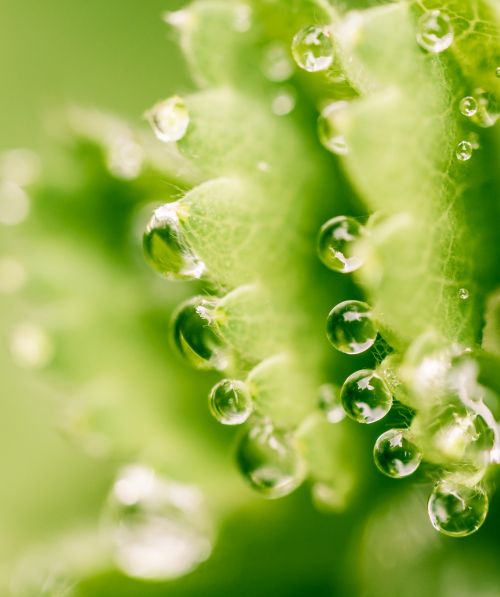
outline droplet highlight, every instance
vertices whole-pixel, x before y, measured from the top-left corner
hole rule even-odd
[[[375,464],[380,471],[387,476],[393,478],[402,478],[410,475],[414,473],[420,465],[422,457],[417,447],[408,437],[408,431],[400,429],[391,429],[382,434],[376,441],[373,453]]]
[[[337,120],[340,112],[344,110],[348,106],[348,102],[344,101],[338,101],[330,104],[322,110],[317,122],[318,135],[319,139],[323,146],[331,152],[337,155],[347,155],[350,151],[345,137],[338,132]]]
[[[442,52],[449,48],[453,42],[454,34],[451,22],[449,16],[439,10],[431,10],[424,13],[418,20],[416,38],[419,45],[428,52],[437,54]]]
[[[472,144],[468,141],[463,140],[458,143],[456,150],[456,156],[457,160],[464,162],[469,160],[472,156],[474,150],[473,149]]]
[[[468,96],[463,98],[460,102],[459,107],[461,114],[467,117],[473,117],[476,113],[478,108],[478,104],[475,98],[471,96]]]
[[[189,125],[189,113],[186,104],[182,98],[178,96],[173,97],[157,103],[145,114],[157,138],[163,142],[174,142],[183,138]]]
[[[244,382],[236,380],[224,379],[217,383],[212,389],[209,396],[209,405],[210,411],[216,420],[225,425],[240,425],[247,421],[251,414],[253,409],[253,404],[247,387]]]
[[[338,216],[327,221],[321,228],[318,235],[317,246],[317,252],[320,259],[328,268],[334,271],[342,273],[350,273],[358,269],[363,264],[363,260],[358,256],[354,254],[354,248],[364,233],[364,228],[358,221],[352,218],[344,216]]]
[[[311,72],[316,72],[323,71],[329,68],[333,62],[334,58],[334,47],[330,31],[327,27],[321,26],[308,26],[296,33],[292,42],[292,54],[297,65],[304,70]]]
[[[373,321],[371,308],[367,303],[354,300],[349,300],[338,304],[330,312],[327,319],[327,336],[332,346],[341,352],[352,355],[364,352],[373,346],[377,336],[378,331]]]
[[[459,298],[462,300],[467,300],[469,297],[469,293],[468,289],[464,288],[460,288],[458,292]]]
[[[344,383],[341,392],[341,399],[344,410],[348,416],[359,423],[370,424],[382,419],[389,411],[392,405],[392,394],[382,378],[375,371],[368,369],[364,369],[351,374]]]

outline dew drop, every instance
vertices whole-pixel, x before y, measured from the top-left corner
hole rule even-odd
[[[224,370],[228,365],[228,356],[222,341],[216,329],[214,318],[214,312],[218,301],[201,296],[197,296],[182,304],[174,314],[172,326],[174,342],[181,355],[194,367],[200,369],[213,369]]]
[[[319,396],[318,405],[320,409],[325,415],[326,418],[329,423],[340,423],[345,417],[345,413],[340,400],[340,388],[332,384],[323,384],[319,389]]]
[[[0,224],[11,226],[21,224],[27,217],[30,210],[30,200],[27,194],[22,187],[12,181],[4,181],[0,183]]]
[[[434,488],[428,502],[428,513],[433,527],[442,534],[454,537],[462,537],[470,535],[479,529],[485,520],[488,510],[488,496],[480,486],[472,487],[445,481],[437,484]]]
[[[301,483],[304,477],[304,467],[301,457],[293,445],[290,437],[283,432],[277,430],[269,423],[263,423],[247,431],[238,444],[236,459],[240,470],[251,486],[264,496],[271,499],[282,497],[294,491]]]
[[[24,322],[17,325],[13,330],[10,336],[10,350],[13,359],[19,367],[33,369],[40,369],[49,365],[53,358],[54,354],[54,347],[52,339],[43,327],[30,322]]]
[[[338,304],[330,312],[327,319],[327,336],[332,345],[338,350],[346,354],[358,354],[364,352],[374,345],[378,331],[372,319],[371,307],[366,303],[354,300],[349,300]]]
[[[320,259],[329,269],[342,273],[349,273],[358,269],[362,264],[362,259],[352,254],[354,247],[363,234],[363,228],[355,219],[344,216],[338,216],[327,221],[321,228],[318,235],[317,246],[317,252]]]
[[[252,401],[249,392],[245,383],[237,380],[224,379],[217,383],[212,389],[209,396],[209,407],[212,414],[217,421],[226,425],[240,425],[246,421],[252,413],[253,407]]]
[[[296,101],[295,93],[293,89],[289,88],[283,88],[278,90],[272,98],[271,107],[273,113],[278,116],[283,116],[288,114],[292,112],[295,107]]]
[[[327,27],[315,26],[309,26],[296,33],[292,42],[292,54],[298,66],[303,69],[309,72],[316,72],[325,70],[329,68],[333,62],[334,56],[334,47],[330,32]]]
[[[317,128],[320,141],[326,149],[337,155],[345,155],[350,151],[344,136],[339,134],[336,119],[339,113],[348,106],[348,102],[344,101],[338,101],[330,104],[323,110],[318,118]]]
[[[364,369],[351,374],[344,383],[341,392],[341,399],[344,409],[349,417],[358,422],[368,424],[373,423],[383,418],[389,411],[392,405],[392,396],[387,386],[382,378],[374,370]]]
[[[416,471],[421,461],[421,455],[417,447],[408,438],[407,431],[400,429],[391,429],[382,434],[376,441],[373,453],[375,464],[380,471],[391,478],[402,478],[410,475]]]
[[[122,470],[114,484],[105,513],[105,524],[112,540],[114,560],[122,572],[130,577],[153,580],[163,580],[180,577],[194,569],[210,555],[212,530],[202,495],[197,488],[177,483],[165,478],[157,476],[153,470],[139,465],[129,465]]]
[[[471,158],[473,153],[473,149],[472,144],[468,141],[463,140],[458,143],[456,150],[456,156],[457,160],[462,161],[462,162],[467,161]]]
[[[183,99],[178,96],[174,96],[156,104],[146,113],[146,117],[150,123],[156,136],[160,141],[167,142],[172,142],[177,141],[184,137],[189,124],[189,114],[188,109]]]
[[[146,228],[143,238],[143,248],[147,261],[155,270],[168,279],[172,280],[179,279],[199,279],[205,271],[205,265],[191,250],[181,229],[180,218],[184,207],[178,202],[173,202],[164,205],[155,210]]]
[[[474,91],[474,94],[477,100],[478,109],[472,118],[472,121],[478,126],[482,128],[488,128],[495,125],[500,115],[500,109],[498,101],[494,94],[479,88]]]
[[[419,45],[424,49],[432,53],[440,53],[449,48],[453,41],[454,34],[450,19],[447,15],[439,10],[431,10],[423,14],[418,21],[416,38]]]
[[[473,117],[476,113],[478,108],[478,104],[475,98],[471,96],[468,96],[463,98],[460,102],[459,107],[461,114],[467,117]]]
[[[459,298],[462,300],[467,300],[469,297],[469,293],[468,289],[464,288],[460,288],[458,292]]]
[[[291,77],[294,70],[294,66],[289,53],[289,49],[283,44],[279,42],[275,42],[270,44],[264,49],[262,57],[261,68],[263,73],[268,80],[275,82],[281,82],[285,81]]]

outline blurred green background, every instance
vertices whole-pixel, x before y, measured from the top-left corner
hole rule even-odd
[[[22,282],[0,294],[1,369],[0,460],[0,594],[117,597],[160,595],[319,596],[335,595],[500,596],[498,528],[500,521],[497,497],[483,531],[459,542],[439,536],[429,526],[425,510],[426,485],[421,479],[391,483],[375,473],[369,449],[378,429],[362,434],[354,432],[346,459],[357,457],[358,490],[342,512],[320,513],[312,506],[307,485],[283,500],[267,502],[250,492],[234,468],[232,448],[235,433],[216,424],[208,414],[205,397],[215,377],[209,374],[196,374],[175,358],[166,339],[169,317],[176,304],[193,293],[189,286],[163,284],[142,264],[139,235],[146,216],[144,205],[174,196],[175,189],[151,175],[132,185],[108,175],[100,153],[89,143],[68,141],[59,131],[60,114],[69,104],[101,108],[143,127],[142,112],[160,98],[193,89],[182,56],[159,15],[182,4],[165,0],[127,1],[2,0],[0,4],[0,71],[3,77],[0,98],[0,150],[21,147],[36,148],[48,165],[44,187],[34,187],[30,217],[20,225],[1,230],[0,253],[20,265]],[[130,580],[100,561],[97,533],[102,508],[119,465],[142,458],[176,480],[201,487],[216,528],[213,556],[188,576],[166,583],[146,583]],[[26,362],[26,349],[13,350],[13,337],[41,333],[47,362]],[[80,582],[66,593],[66,586],[41,588],[37,571],[47,565]],[[52,149],[55,137],[62,150]]]

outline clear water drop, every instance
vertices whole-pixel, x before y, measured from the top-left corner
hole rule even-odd
[[[422,48],[432,53],[441,53],[450,47],[453,41],[454,35],[453,28],[449,16],[439,10],[431,10],[426,12],[419,18],[417,26],[417,32],[416,36],[417,42]]]
[[[245,383],[237,380],[223,379],[214,386],[211,391],[209,397],[209,407],[212,414],[217,421],[226,425],[239,425],[247,421],[251,414],[253,409],[253,404],[247,387]]]
[[[470,160],[474,151],[472,145],[469,141],[463,140],[458,143],[456,150],[456,156],[457,160],[464,162]]]
[[[356,372],[350,375],[343,384],[341,392],[341,399],[344,409],[349,417],[360,423],[368,424],[373,423],[383,418],[389,411],[392,405],[392,396],[390,391],[383,379],[374,371],[369,369],[365,369]]]
[[[459,107],[461,114],[467,117],[473,117],[476,113],[478,108],[478,104],[475,98],[471,96],[465,96],[460,102]]]
[[[364,352],[373,346],[377,336],[378,331],[373,321],[371,308],[367,303],[355,300],[350,300],[337,304],[330,312],[327,319],[327,336],[331,344],[338,350],[346,354],[358,354]]]
[[[240,470],[251,486],[264,496],[272,499],[284,496],[295,490],[302,483],[304,476],[304,466],[301,458],[288,435],[276,429],[269,423],[263,423],[247,431],[241,439],[237,451],[237,462]]]
[[[327,421],[334,424],[342,421],[345,417],[345,413],[340,400],[340,388],[332,384],[323,384],[319,389],[319,396],[318,405],[320,409],[325,415]]]
[[[402,478],[410,475],[416,471],[420,464],[422,457],[417,447],[408,437],[408,431],[400,429],[391,429],[382,434],[376,441],[373,453],[375,463],[378,469],[384,474],[392,478]]]
[[[291,77],[294,70],[294,66],[288,49],[283,43],[277,42],[273,42],[264,48],[261,65],[262,72],[268,80],[275,82],[281,82],[285,81]]]
[[[167,142],[172,142],[177,141],[183,138],[189,125],[189,113],[186,104],[182,98],[178,96],[173,96],[154,105],[146,114],[146,116],[151,125],[156,136],[160,141]]]
[[[311,72],[316,72],[325,70],[329,68],[333,62],[334,58],[334,47],[330,31],[327,27],[321,26],[308,26],[297,32],[292,41],[292,54],[298,66],[304,70]]]
[[[180,353],[188,363],[199,369],[212,369],[223,370],[228,366],[229,360],[224,344],[217,331],[214,318],[214,311],[217,305],[217,300],[201,296],[197,296],[182,304],[174,314],[172,326],[174,343]]]
[[[474,94],[477,100],[478,109],[472,118],[473,123],[482,128],[488,128],[495,125],[500,115],[500,106],[497,97],[492,93],[480,88],[474,90]]]
[[[449,481],[437,483],[428,501],[428,513],[433,527],[442,534],[454,537],[462,537],[470,535],[479,529],[485,520],[488,510],[488,498],[486,493],[480,486],[472,487],[453,483]]]
[[[364,227],[356,220],[346,216],[338,216],[327,221],[321,228],[318,235],[317,246],[317,252],[320,259],[329,269],[342,273],[349,273],[358,269],[363,263],[361,258],[353,254],[353,249],[364,233]]]
[[[284,116],[292,112],[295,107],[296,103],[296,96],[294,88],[287,88],[287,87],[278,90],[274,95],[272,99],[271,106],[272,111],[275,115],[280,116]]]
[[[199,279],[205,271],[205,265],[194,253],[189,247],[186,239],[181,229],[181,220],[184,207],[178,202],[173,202],[164,205],[155,210],[146,228],[143,238],[143,248],[148,263],[159,273],[170,280],[181,279]]]
[[[349,151],[345,137],[338,132],[337,119],[340,112],[344,110],[348,106],[348,102],[344,101],[337,101],[330,104],[324,108],[318,118],[317,127],[320,141],[326,149],[337,155],[346,155]]]
[[[459,298],[462,300],[467,300],[469,297],[469,293],[468,289],[464,288],[460,288],[458,292]]]
[[[194,569],[211,554],[211,525],[202,496],[197,488],[177,483],[157,475],[152,469],[139,465],[130,465],[121,470],[114,484],[105,513],[105,526],[112,540],[114,560],[123,573],[134,578],[153,580],[165,580],[180,577]]]
[[[17,325],[12,331],[10,337],[10,351],[13,359],[19,367],[32,369],[40,369],[49,365],[53,358],[55,350],[52,338],[42,326],[31,322],[24,322]]]

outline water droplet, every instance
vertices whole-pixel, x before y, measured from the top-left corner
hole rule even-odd
[[[189,113],[186,105],[183,99],[178,96],[174,96],[158,103],[145,114],[151,125],[156,136],[160,141],[167,142],[172,142],[177,141],[184,137],[189,124]]]
[[[293,74],[294,66],[290,56],[288,48],[283,44],[279,42],[275,42],[270,44],[264,49],[262,58],[261,67],[263,73],[268,80],[275,82],[282,82],[290,78]]]
[[[339,113],[348,106],[348,102],[344,101],[338,101],[330,104],[322,111],[318,119],[318,137],[325,148],[337,155],[345,155],[350,151],[344,136],[339,134],[336,119]]]
[[[431,10],[423,14],[418,21],[416,38],[419,45],[424,49],[432,53],[438,53],[442,52],[450,47],[453,41],[454,34],[450,19],[447,15],[439,10]]]
[[[217,383],[212,389],[209,396],[209,404],[210,410],[215,419],[219,422],[226,425],[238,425],[244,423],[252,413],[253,407],[252,401],[245,383],[237,380],[224,379]]]
[[[271,108],[273,113],[278,116],[283,116],[288,114],[294,110],[296,102],[295,91],[293,88],[283,88],[278,90],[275,94],[272,99]]]
[[[309,72],[316,72],[328,69],[332,64],[334,57],[334,47],[330,32],[327,27],[315,26],[309,26],[296,33],[292,42],[292,53],[295,60],[299,67]]]
[[[168,279],[172,280],[179,279],[199,279],[205,271],[205,265],[193,252],[189,247],[186,239],[181,229],[181,219],[185,208],[178,202],[173,202],[164,205],[155,210],[146,228],[143,238],[143,247],[147,261],[154,269]]]
[[[473,153],[473,149],[472,144],[468,141],[463,140],[458,143],[456,150],[456,158],[460,161],[467,161],[471,158]]]
[[[252,23],[252,10],[250,6],[245,4],[239,4],[234,7],[233,20],[233,28],[236,32],[243,33],[249,31],[251,27]]]
[[[376,339],[378,331],[372,319],[371,307],[366,303],[354,300],[350,300],[337,304],[330,312],[327,319],[327,336],[332,345],[338,350],[346,354],[359,354],[369,349],[374,343]]]
[[[53,358],[54,354],[54,346],[51,338],[45,330],[39,325],[29,322],[24,322],[17,325],[13,330],[10,337],[10,351],[14,360],[18,366],[25,368],[40,369],[47,366]]]
[[[459,298],[462,300],[467,300],[469,297],[469,291],[465,288],[460,288],[458,292]]]
[[[340,397],[340,388],[332,384],[323,384],[319,389],[319,399],[318,403],[319,407],[324,413],[328,422],[333,423],[338,423],[345,418],[345,412],[341,404]]]
[[[351,374],[344,383],[341,392],[341,400],[344,408],[348,416],[360,423],[370,424],[382,419],[389,411],[392,405],[392,396],[387,386],[382,378],[374,370],[364,369]]]
[[[500,115],[500,109],[498,101],[495,95],[482,89],[478,88],[474,92],[477,102],[478,107],[476,112],[472,118],[472,121],[478,126],[482,128],[488,128],[495,125]]]
[[[0,293],[6,293],[4,294],[14,293],[20,290],[26,282],[26,274],[25,269],[21,263],[15,259],[7,256],[0,258]]]
[[[349,273],[358,269],[362,264],[361,258],[352,254],[352,250],[356,243],[361,238],[364,229],[355,219],[344,216],[338,216],[327,221],[321,228],[318,235],[317,248],[318,256],[325,265],[332,270],[342,273]]]
[[[463,98],[460,102],[459,107],[461,114],[467,117],[471,117],[476,113],[478,108],[478,104],[475,98],[471,96],[468,96]]]
[[[237,451],[237,462],[240,470],[252,487],[268,498],[275,499],[286,495],[297,489],[304,477],[304,466],[301,458],[291,441],[290,437],[283,432],[276,430],[270,423],[263,423],[249,430],[241,439]]]
[[[455,537],[462,537],[470,535],[479,529],[485,520],[488,510],[488,496],[480,486],[470,487],[445,481],[436,485],[429,499],[428,506],[428,513],[433,527],[444,535]]]
[[[419,467],[421,460],[421,455],[417,447],[408,438],[407,431],[399,429],[391,429],[382,434],[376,441],[373,453],[375,463],[380,471],[386,475],[393,478],[402,478],[410,475]]]
[[[115,562],[122,572],[131,577],[153,580],[163,580],[180,577],[194,569],[210,555],[212,529],[201,494],[197,488],[176,483],[168,479],[157,476],[153,470],[140,465],[132,465],[124,468],[116,480],[107,506],[105,523],[112,540]]]
[[[228,357],[221,339],[216,330],[214,319],[214,311],[217,305],[216,300],[201,296],[197,296],[183,303],[174,314],[172,327],[173,331],[174,343],[183,357],[193,366],[199,369],[213,369],[224,370],[228,365]]]
[[[27,194],[18,184],[8,181],[0,182],[0,224],[12,226],[22,223],[28,216],[30,208],[30,200]]]

